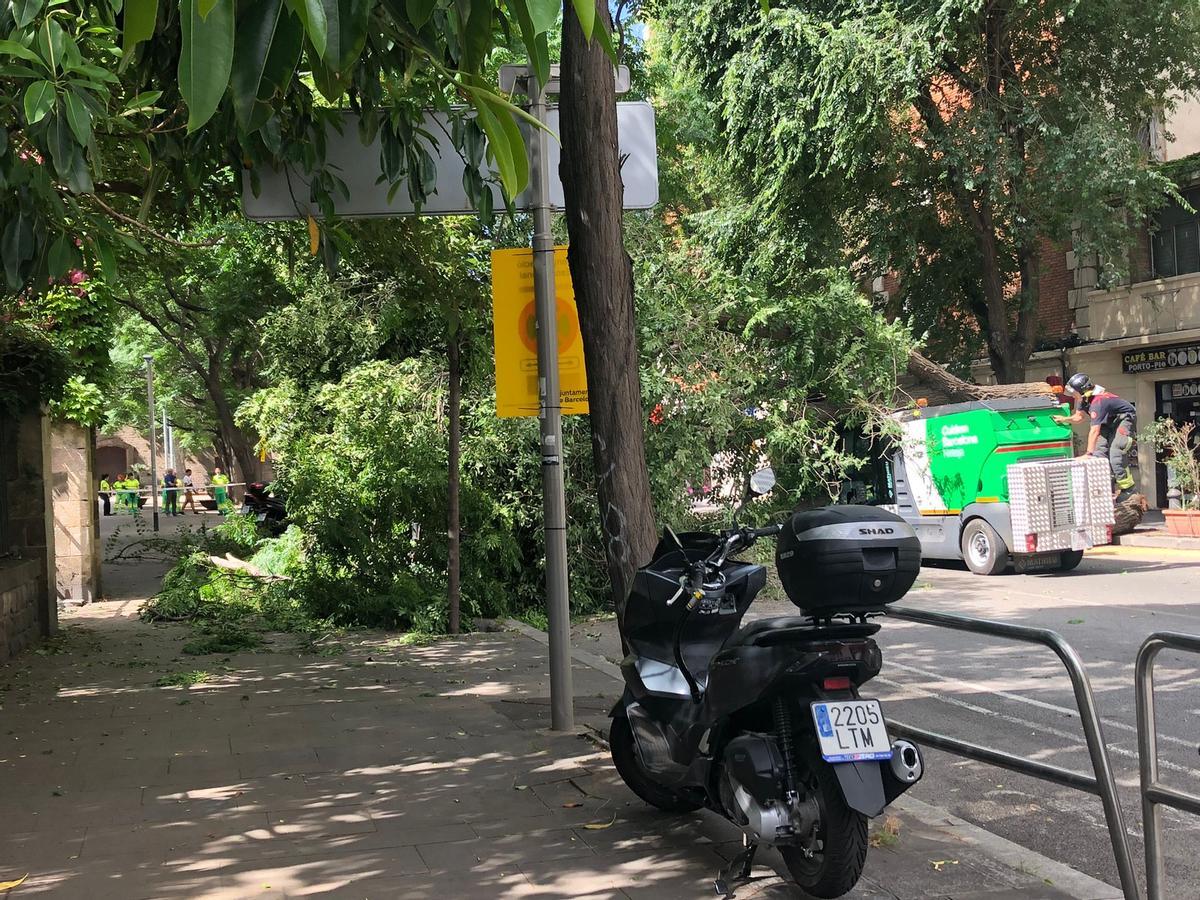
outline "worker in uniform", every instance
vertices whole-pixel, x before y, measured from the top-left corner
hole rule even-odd
[[[210,484],[212,488],[212,495],[219,513],[226,514],[232,511],[232,505],[229,499],[229,490],[226,486],[230,483],[230,477],[218,466],[214,466],[213,473],[210,478]]]
[[[103,505],[103,516],[112,516],[111,504],[112,492],[112,486],[108,479],[109,477],[107,473],[101,476],[99,483],[99,495]]]
[[[131,471],[127,475],[123,482],[124,494],[126,505],[130,512],[136,515],[140,509],[140,482],[135,473]]]
[[[1075,398],[1075,408],[1070,416],[1055,416],[1054,420],[1060,424],[1077,423],[1087,418],[1090,422],[1087,447],[1087,454],[1108,459],[1118,495],[1133,488],[1134,480],[1129,469],[1128,456],[1132,452],[1136,418],[1136,410],[1133,404],[1095,384],[1085,373],[1076,373],[1067,381],[1066,392]]]

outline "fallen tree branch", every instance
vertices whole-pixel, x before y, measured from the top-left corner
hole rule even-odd
[[[213,567],[235,574],[249,577],[270,583],[292,580],[287,576],[276,575],[265,571],[249,562],[240,559],[228,552],[225,557],[209,556],[208,561]]]
[[[936,389],[956,402],[1009,398],[1052,396],[1056,393],[1054,388],[1045,382],[1033,382],[997,385],[979,385],[970,383],[954,375],[944,368],[916,351],[911,351],[908,357],[906,371],[912,377]]]

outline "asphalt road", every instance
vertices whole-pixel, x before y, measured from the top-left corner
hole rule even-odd
[[[1153,631],[1168,630],[1200,634],[1200,552],[1106,547],[1090,553],[1074,573],[980,577],[954,566],[927,566],[903,604],[1050,628],[1062,633],[1084,659],[1098,704],[1139,873],[1143,885],[1133,665],[1138,645]],[[1091,772],[1070,683],[1061,664],[1049,649],[887,619],[878,637],[885,659],[882,675],[863,692],[883,699],[889,718],[1069,768]],[[926,775],[913,794],[987,829],[1115,885],[1119,883],[1099,798],[932,750]],[[1156,677],[1162,777],[1171,785],[1200,794],[1200,658],[1164,651],[1159,658]],[[1164,808],[1169,898],[1200,898],[1200,819]],[[612,623],[591,622],[575,628],[576,646],[614,658],[620,654]],[[751,609],[748,618],[796,613],[787,603],[765,600]]]

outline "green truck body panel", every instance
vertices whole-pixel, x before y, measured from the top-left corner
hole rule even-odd
[[[1066,413],[1066,408],[1034,399],[1026,408],[1000,408],[984,402],[921,410],[919,416],[905,422],[906,460],[921,456],[907,452],[909,441],[922,441],[925,447],[929,478],[936,490],[918,498],[918,507],[923,514],[943,515],[958,512],[973,502],[1009,502],[1007,466],[1035,459],[1070,459],[1073,455],[1071,426],[1054,423],[1052,416]],[[909,461],[909,476],[914,479],[917,474]],[[940,505],[926,502],[940,498]]]

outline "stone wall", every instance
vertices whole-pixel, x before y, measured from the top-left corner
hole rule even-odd
[[[51,442],[49,421],[40,410],[34,409],[14,419],[7,419],[0,430],[4,446],[0,450],[0,487],[4,501],[4,552],[11,555],[0,562],[0,623],[0,653],[11,655],[38,637],[52,635],[58,627],[57,605],[54,601],[55,563],[52,489],[51,484]]]
[[[0,560],[0,663],[6,662],[37,641],[41,633],[39,621],[39,601],[44,595],[42,572],[38,559],[22,560]]]
[[[81,605],[98,599],[101,593],[100,578],[100,547],[97,516],[98,504],[98,483],[94,467],[93,435],[90,429],[73,423],[55,422],[51,430],[51,444],[53,512],[55,532],[56,590],[58,605]]]

